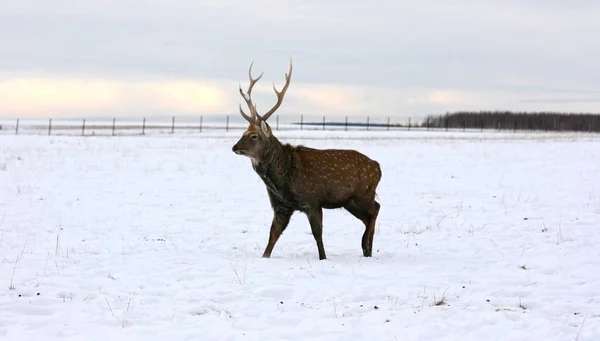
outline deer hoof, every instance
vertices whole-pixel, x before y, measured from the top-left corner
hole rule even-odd
[[[363,249],[363,253],[364,257],[371,257],[372,255],[372,250],[370,249]]]

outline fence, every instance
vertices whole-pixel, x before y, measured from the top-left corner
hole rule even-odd
[[[225,115],[227,116],[171,117],[88,119],[62,119],[34,120],[30,119],[0,120],[0,134],[75,135],[89,136],[102,135],[114,136],[121,135],[139,135],[175,133],[227,132],[246,129],[249,124],[238,115]],[[328,119],[324,116],[319,117],[304,115],[297,117],[285,115],[272,117],[269,121],[271,128],[277,131],[292,130],[327,130],[348,131],[367,130],[378,131],[460,131],[507,130],[511,131],[524,130],[541,130],[529,124],[518,125],[517,123],[500,125],[496,124],[466,124],[472,121],[457,119],[455,115],[436,116],[428,116],[420,121],[406,117],[355,117],[348,116],[334,119]],[[485,120],[485,114],[480,117]],[[557,122],[556,116],[552,121]]]
[[[143,135],[187,132],[192,133],[200,133],[213,131],[222,131],[226,132],[244,130],[249,124],[238,115],[225,115],[227,116],[171,117],[157,117],[93,119],[51,119],[46,120],[30,119],[0,120],[0,134],[74,135],[88,136],[103,135],[115,136],[122,135]],[[334,120],[329,120],[324,116],[317,117],[305,115],[301,115],[296,119],[292,116],[274,116],[268,121],[273,130],[337,130],[341,131],[372,130],[410,130],[418,128],[419,124],[415,124],[411,118],[375,117],[338,117]]]

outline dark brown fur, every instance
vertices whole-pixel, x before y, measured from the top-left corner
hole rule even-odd
[[[293,212],[300,211],[307,215],[317,246],[320,259],[327,259],[322,239],[323,228],[322,223],[323,209],[343,208],[364,223],[365,229],[362,239],[362,248],[364,257],[371,257],[375,224],[381,205],[375,200],[376,189],[382,176],[379,163],[356,151],[340,149],[318,149],[281,143],[272,133],[266,121],[267,115],[263,117],[256,114],[254,107],[249,104],[253,119],[241,138],[231,149],[236,153],[251,158],[253,168],[266,185],[270,201],[274,214],[270,230],[270,237],[262,257],[270,257],[276,242],[288,225]]]

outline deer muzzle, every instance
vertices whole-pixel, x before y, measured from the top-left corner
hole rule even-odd
[[[232,148],[232,151],[237,154],[240,155],[244,152],[243,151],[239,149],[237,142]]]

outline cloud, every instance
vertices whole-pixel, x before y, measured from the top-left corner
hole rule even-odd
[[[244,104],[238,92],[238,83],[214,80],[200,81],[185,79],[138,79],[95,77],[54,77],[14,78],[0,83],[0,116],[12,118],[84,118],[123,116],[127,117],[232,115],[232,119],[238,119],[238,103]],[[305,120],[320,120],[323,115],[331,119],[347,116],[356,119],[365,119],[368,115],[372,120],[390,117],[394,120],[420,120],[426,115],[458,110],[531,110],[600,111],[600,101],[575,92],[561,92],[559,97],[544,97],[545,92],[513,93],[509,91],[463,90],[414,87],[379,87],[375,86],[321,83],[296,83],[292,81],[283,103],[276,114],[290,118],[304,116]],[[277,100],[271,84],[258,82],[253,92],[253,99],[262,114],[273,106]],[[283,85],[281,81],[275,85],[280,89]]]
[[[33,78],[24,78],[0,82],[0,110],[7,112],[24,113],[46,110],[51,112],[57,110],[70,110],[103,109],[114,106],[118,103],[118,90],[109,82],[93,80],[63,79]]]
[[[469,94],[462,93],[457,91],[432,91],[429,95],[429,102],[436,104],[454,104],[464,102],[468,100]]]
[[[596,106],[600,105],[600,97],[593,98],[539,98],[525,99],[520,102],[524,103],[591,103],[596,104]]]
[[[75,77],[61,78],[57,76],[41,78],[16,78],[0,83],[0,113],[5,117],[87,117],[175,115],[237,115],[238,102],[244,104],[238,92],[238,84],[232,82],[208,81],[198,81],[183,79],[158,79],[138,80],[92,77]],[[474,91],[447,89],[378,87],[366,85],[292,83],[277,115],[296,116],[304,115],[308,119],[337,116],[364,117],[369,116],[419,118],[432,113],[457,110],[490,110],[499,109],[522,110],[562,110],[590,108],[600,110],[600,101],[575,92],[561,92],[559,97],[544,97],[544,92],[529,91],[522,94],[505,91]],[[253,98],[260,113],[264,112],[277,102],[271,85],[259,82],[254,89]],[[282,84],[276,84],[280,90]]]
[[[160,108],[168,110],[173,110],[179,113],[192,113],[196,114],[203,111],[224,113],[231,111],[227,106],[228,102],[226,92],[220,85],[207,83],[203,84],[198,82],[190,81],[169,81],[149,84],[144,84],[138,92],[145,88],[155,99],[154,102]]]
[[[594,102],[525,102],[532,98],[564,98],[593,97],[600,89],[600,46],[594,38],[600,34],[600,3],[591,0],[559,1],[540,1],[493,0],[489,2],[425,0],[419,2],[409,1],[307,0],[302,2],[221,0],[168,2],[147,0],[142,7],[134,0],[111,2],[96,0],[81,2],[56,0],[51,7],[43,0],[7,2],[0,14],[0,43],[3,53],[0,62],[0,82],[26,81],[28,86],[2,90],[11,105],[2,104],[3,116],[11,109],[33,113],[36,109],[61,113],[116,111],[123,115],[173,111],[183,114],[237,112],[237,82],[245,82],[248,64],[254,59],[256,72],[264,71],[269,84],[257,92],[259,107],[266,108],[274,102],[270,81],[281,85],[290,55],[295,59],[293,84],[282,111],[290,114],[309,113],[372,115],[394,112],[416,115],[476,106],[523,109],[556,108],[598,109]]]
[[[230,113],[229,98],[226,85],[215,82],[201,82],[185,80],[179,81],[131,81],[114,79],[110,80],[89,77],[73,78],[48,77],[46,78],[18,78],[0,82],[0,112],[23,117],[47,117],[51,116],[76,117],[110,116],[114,114],[136,116],[149,113],[166,114],[175,113],[183,115],[188,114],[198,114],[203,112],[218,113]]]
[[[313,110],[324,110],[338,112],[354,113],[362,111],[367,108],[367,103],[365,100],[365,89],[355,86],[328,84],[303,84],[296,87],[294,96],[297,101],[314,108]]]

